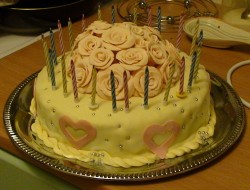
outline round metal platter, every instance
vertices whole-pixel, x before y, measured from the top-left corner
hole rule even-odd
[[[16,146],[31,157],[49,167],[68,174],[79,176],[85,178],[89,178],[105,180],[122,181],[144,181],[179,175],[196,169],[205,166],[212,161],[220,157],[230,149],[237,141],[244,130],[246,122],[244,108],[239,97],[232,88],[222,79],[213,73],[209,72],[210,74],[212,83],[211,88],[211,96],[213,99],[217,118],[214,136],[208,140],[208,143],[200,146],[200,148],[182,156],[173,159],[161,160],[152,164],[138,167],[124,168],[118,168],[105,165],[97,162],[93,163],[86,163],[71,159],[67,159],[54,154],[53,152],[42,143],[34,143],[30,131],[30,127],[33,121],[33,119],[29,111],[30,102],[33,96],[33,86],[37,73],[33,74],[17,86],[8,99],[4,111],[4,123],[9,136]]]

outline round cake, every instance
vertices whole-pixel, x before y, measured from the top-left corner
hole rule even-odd
[[[196,76],[190,57],[179,51],[169,42],[163,39],[158,31],[148,26],[139,26],[129,22],[110,24],[103,21],[95,21],[87,27],[85,31],[77,36],[74,43],[73,50],[64,57],[57,57],[57,64],[51,67],[45,66],[37,76],[34,86],[34,97],[31,104],[31,111],[36,119],[32,126],[32,133],[48,147],[52,149],[54,153],[70,159],[74,159],[86,162],[96,162],[117,167],[128,167],[149,164],[161,159],[170,159],[184,154],[198,148],[200,144],[205,143],[207,138],[213,136],[216,119],[210,95],[210,78],[203,65],[197,65],[197,71]],[[66,71],[62,68],[65,62]]]

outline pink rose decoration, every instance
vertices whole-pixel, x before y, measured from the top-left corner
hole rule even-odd
[[[164,64],[166,59],[167,59],[167,54],[164,46],[158,43],[154,42],[150,42],[148,45],[148,52],[150,56],[149,65],[153,65],[156,64],[160,65]]]
[[[135,47],[138,48],[142,48],[146,50],[147,50],[148,44],[149,42],[145,40],[141,37],[140,36],[136,36],[135,43]]]
[[[114,60],[114,56],[113,52],[107,49],[102,48],[98,48],[98,49],[93,50],[90,55],[89,58],[89,62],[90,64],[95,66],[98,69],[105,69],[109,67],[113,62]]]
[[[162,38],[159,31],[154,28],[146,26],[143,26],[144,33],[144,37],[147,41],[158,42],[162,40]]]
[[[179,51],[174,47],[174,45],[166,40],[165,42],[165,46],[164,44],[167,53],[168,53],[170,59],[174,60],[178,60],[176,61],[181,62],[181,59]]]
[[[163,77],[163,83],[166,84],[169,78],[170,72],[170,66],[173,65],[174,65],[175,69],[172,80],[172,85],[176,83],[179,79],[180,73],[180,65],[178,61],[174,60],[171,62],[166,61],[164,64],[160,66],[160,71]]]
[[[116,100],[120,100],[124,99],[124,89],[123,72],[125,71],[123,67],[122,68],[120,64],[112,64],[108,69],[104,70],[100,70],[97,74],[97,84],[96,88],[98,96],[102,98],[107,100],[111,100],[111,87],[110,76],[111,70],[113,71],[115,78]],[[127,70],[128,89],[129,97],[131,97],[134,92],[134,89],[133,78]]]
[[[130,29],[132,26],[136,26],[135,23],[131,22],[123,22],[121,23],[115,23],[114,26],[124,28],[126,28],[130,30]]]
[[[102,21],[96,20],[98,21],[95,21],[87,27],[86,31],[91,33],[92,34],[97,36],[101,36],[103,33],[105,31],[110,28],[111,28],[112,25],[107,22],[103,21]]]
[[[92,72],[93,66],[89,64],[87,59],[81,59],[83,60],[78,59],[75,63],[75,67],[76,75],[77,82],[78,92],[83,94],[84,93],[91,93],[92,89],[91,81],[92,77]]]
[[[160,72],[157,68],[150,66],[148,67],[149,71],[149,87],[148,85],[149,92],[148,96],[151,97],[153,97],[157,95],[161,92],[163,85],[162,80],[162,76]],[[136,96],[140,96],[143,97],[144,95],[144,88],[145,72],[145,68],[147,67],[145,67],[140,70],[134,75],[134,84],[136,92],[135,93]]]
[[[142,37],[144,36],[144,32],[143,28],[136,25],[132,25],[131,27],[131,31],[135,34]]]
[[[160,66],[160,71],[162,74],[163,78],[163,82],[166,84],[169,77],[170,67],[173,63],[175,67],[175,71],[172,80],[172,84],[174,84],[179,80],[180,72],[180,65],[181,61],[180,54],[179,55],[178,51],[170,42],[166,41],[166,45],[164,45],[166,51],[168,56],[164,64]]]
[[[134,71],[138,70],[143,67],[147,65],[148,61],[148,56],[146,50],[145,50],[141,48],[130,48],[130,49],[119,51],[116,56],[117,60],[119,60],[120,65],[125,69],[130,71]]]
[[[131,48],[134,44],[135,42],[135,35],[128,29],[127,28],[114,26],[115,27],[113,27],[109,29],[104,32],[102,37],[103,41],[103,46],[107,49],[109,49],[113,51],[119,51],[125,49]]]
[[[78,46],[78,53],[81,55],[85,56],[89,56],[93,50],[101,47],[102,45],[102,40],[99,38],[95,36],[89,35],[85,36],[82,40],[79,41]]]
[[[79,41],[80,41],[86,37],[87,36],[91,34],[88,32],[84,32],[80,34],[76,37],[76,38],[73,45],[73,49],[75,50],[78,45]]]

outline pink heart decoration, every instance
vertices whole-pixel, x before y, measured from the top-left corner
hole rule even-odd
[[[62,131],[67,138],[74,147],[78,149],[87,144],[95,138],[97,133],[96,129],[88,122],[84,120],[81,120],[76,123],[72,121],[69,117],[65,116],[64,116],[59,119],[59,124]],[[78,129],[83,130],[84,130],[86,134],[83,136],[79,138],[75,138],[67,129],[67,127],[70,127],[76,130]]]
[[[175,140],[180,130],[180,127],[178,123],[174,121],[167,121],[165,124],[161,125],[157,125],[157,124],[149,126],[144,133],[143,140],[147,147],[161,159],[164,159],[166,155],[166,153],[169,147]],[[165,133],[165,132],[169,132],[170,134],[170,136],[166,138],[164,142],[163,143],[159,145],[154,142],[153,138],[155,135]]]

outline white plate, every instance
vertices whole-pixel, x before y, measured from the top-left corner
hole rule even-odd
[[[197,18],[193,18],[188,20],[184,23],[183,29],[187,35],[191,38],[193,37],[197,22],[198,18],[199,20],[199,30],[203,29],[203,45],[218,48],[228,48],[232,46],[243,44],[250,44],[250,33],[246,31],[228,24],[218,19],[210,17],[201,17]]]

